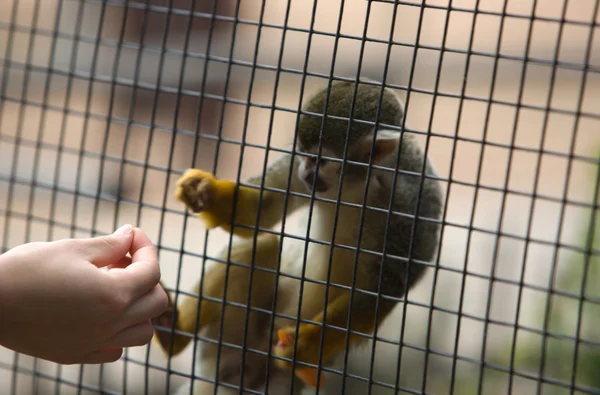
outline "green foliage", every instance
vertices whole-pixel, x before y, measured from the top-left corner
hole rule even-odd
[[[600,295],[600,257],[594,254],[594,250],[600,250],[600,217],[597,207],[590,209],[589,221],[581,224],[580,236],[581,246],[585,246],[587,251],[574,255],[557,275],[555,289],[577,295],[583,294],[583,298],[554,295],[546,295],[551,298],[548,331],[556,336],[547,336],[546,341],[543,376],[568,383],[573,379],[573,360],[577,357],[575,380],[577,386],[600,390]],[[540,369],[544,342],[542,335],[520,332],[515,349],[513,369],[537,375]],[[506,366],[510,365],[511,340],[492,358],[495,362]],[[546,298],[541,298],[536,309],[539,315],[541,328],[546,312]],[[557,394],[568,393],[567,389],[554,386],[550,387],[544,386],[543,394]],[[590,178],[594,186],[600,174],[600,166]],[[584,341],[579,343],[576,356],[575,337]],[[581,316],[578,315],[581,307]]]

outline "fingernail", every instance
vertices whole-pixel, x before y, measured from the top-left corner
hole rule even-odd
[[[113,234],[116,235],[122,235],[126,236],[132,233],[132,227],[130,224],[126,224],[128,225],[125,225],[116,230]]]

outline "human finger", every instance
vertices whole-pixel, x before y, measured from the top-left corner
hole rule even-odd
[[[132,262],[124,270],[114,273],[128,290],[129,295],[134,301],[154,288],[159,282],[161,277],[160,268],[158,262],[158,255],[156,249],[148,238],[141,230],[136,228],[133,232],[134,234],[130,252]]]
[[[112,264],[108,265],[108,270],[115,269],[124,269],[131,264],[131,257],[125,256],[118,261]]]
[[[109,363],[114,362],[120,359],[123,353],[123,348],[119,347],[109,347],[107,348],[101,349],[85,356],[81,362],[81,363],[86,364],[92,364]]]
[[[125,314],[126,325],[130,325],[151,319],[160,315],[169,307],[169,299],[166,293],[160,284],[157,284],[151,291],[144,295],[133,304],[130,307]]]
[[[129,225],[125,225],[118,229],[111,235],[97,237],[85,239],[74,239],[67,241],[72,244],[71,248],[79,253],[83,259],[87,260],[98,267],[104,267],[113,263],[124,257],[131,248],[133,239],[133,228]]]
[[[142,346],[148,344],[151,340],[154,333],[154,328],[148,319],[147,321],[128,327],[118,333],[103,343],[108,347],[129,347]]]
[[[129,251],[133,261],[148,260],[153,260],[157,261],[158,257],[156,249],[153,244],[147,236],[142,230],[138,228],[133,228],[133,238],[131,246]]]

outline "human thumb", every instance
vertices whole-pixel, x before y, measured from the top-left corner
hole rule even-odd
[[[125,225],[117,229],[112,235],[102,236],[93,238],[74,240],[80,244],[78,250],[82,252],[85,259],[91,262],[98,267],[103,267],[114,263],[118,261],[126,255],[130,251],[133,239],[133,229],[131,225]]]

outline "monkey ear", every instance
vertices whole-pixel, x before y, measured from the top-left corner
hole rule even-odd
[[[373,151],[373,163],[378,163],[382,161],[387,157],[397,152],[400,133],[389,130],[377,130],[374,144],[372,134],[371,134],[363,140],[363,151],[365,160],[368,161],[372,149]]]

